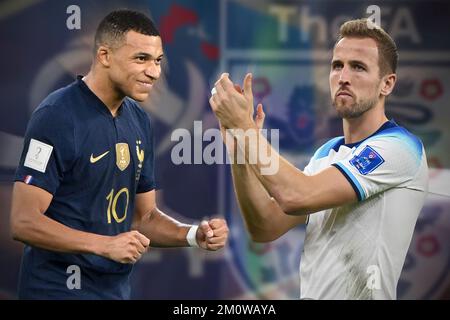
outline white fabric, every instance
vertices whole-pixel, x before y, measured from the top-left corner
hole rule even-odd
[[[196,239],[196,235],[198,227],[198,225],[192,225],[189,230],[186,236],[186,239],[189,245],[189,246],[198,248],[199,246]]]
[[[50,145],[35,139],[31,139],[29,145],[28,151],[24,162],[24,166],[28,167],[35,170],[45,173],[49,159],[53,150],[53,146]]]
[[[425,152],[420,141],[403,128],[389,122],[387,128],[380,131],[358,144],[346,146],[342,137],[333,139],[320,147],[303,172],[308,175],[313,175],[332,165],[336,166],[352,184],[361,201],[356,203],[326,210],[309,215],[304,246],[300,264],[301,292],[301,299],[396,299],[396,287],[410,243],[416,222],[424,202],[428,184],[428,170]],[[362,157],[369,154],[371,159]]]

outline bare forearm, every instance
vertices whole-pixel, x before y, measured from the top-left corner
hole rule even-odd
[[[222,137],[226,146],[232,165],[232,176],[235,193],[247,227],[253,237],[256,237],[262,233],[266,233],[272,223],[273,217],[272,213],[280,210],[273,198],[272,199],[256,176],[252,169],[248,164],[246,159],[240,160],[238,155],[237,142],[232,135],[227,134],[222,126]]]
[[[267,192],[256,177],[251,168],[247,165],[238,165],[234,164],[232,167],[232,174],[234,187],[237,199],[245,222],[248,230],[253,240],[262,242],[271,241],[277,238],[288,230],[278,228],[278,221],[283,218],[289,218],[284,213],[276,202]]]
[[[277,238],[298,224],[304,223],[306,219],[302,217],[292,217],[285,214],[275,199],[271,197],[258,178],[256,174],[246,160],[242,165],[237,158],[237,142],[231,135],[226,135],[224,130],[222,130],[222,135],[227,148],[228,153],[232,161],[232,174],[235,193],[248,230],[253,240],[262,242],[271,241]]]
[[[239,131],[235,132],[235,137],[238,144],[238,152],[242,152],[246,162],[255,174],[257,178],[268,192],[280,205],[283,210],[287,210],[285,204],[293,199],[300,200],[301,197],[306,195],[311,186],[308,186],[307,178],[305,174],[299,170],[282,157],[271,145],[263,135],[256,128],[248,128],[245,130],[257,130],[256,139],[245,139],[245,131]]]
[[[248,164],[243,165],[233,164],[232,169],[233,182],[237,198],[245,221],[248,229],[254,241],[258,241],[265,242],[274,240],[298,225],[306,223],[306,216],[290,216],[286,214],[275,199],[269,195],[267,191],[261,183],[252,169]]]
[[[105,236],[94,234],[73,229],[62,224],[40,213],[36,213],[32,219],[15,219],[12,222],[12,230],[14,239],[18,240],[33,246],[53,251],[69,253],[91,253],[99,255],[103,255],[101,243],[105,240]]]
[[[191,225],[182,223],[168,216],[155,207],[151,212],[143,215],[140,221],[136,221],[132,227],[151,239],[150,247],[184,247],[188,246],[186,238],[187,233]]]

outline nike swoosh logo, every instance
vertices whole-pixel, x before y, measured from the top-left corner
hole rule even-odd
[[[93,163],[95,163],[101,159],[109,153],[109,151],[106,151],[106,152],[96,157],[92,156],[94,155],[92,153],[90,157],[90,162]]]

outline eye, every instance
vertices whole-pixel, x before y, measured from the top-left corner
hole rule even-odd
[[[138,62],[139,63],[145,63],[147,60],[148,59],[144,56],[138,56],[135,58]]]
[[[332,65],[332,70],[338,70],[342,68],[342,63],[338,62],[334,63]]]
[[[162,61],[163,58],[161,57],[157,58],[155,61],[156,65],[160,65]]]
[[[354,64],[354,69],[357,71],[364,71],[366,70],[365,67],[361,66],[363,65],[356,64],[355,66]]]

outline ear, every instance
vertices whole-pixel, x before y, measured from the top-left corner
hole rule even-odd
[[[397,78],[396,74],[392,73],[393,74],[390,74],[383,76],[381,86],[381,95],[386,96],[388,96],[393,91]]]
[[[110,66],[111,54],[111,49],[107,47],[103,46],[99,46],[99,47],[97,50],[96,57],[98,62],[103,66],[107,68]]]

